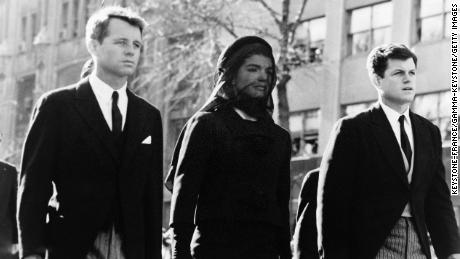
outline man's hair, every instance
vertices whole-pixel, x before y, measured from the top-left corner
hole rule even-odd
[[[414,52],[412,52],[409,48],[402,44],[397,44],[391,43],[389,44],[381,45],[373,49],[368,56],[367,63],[367,67],[369,75],[372,79],[373,74],[383,78],[388,65],[388,59],[406,60],[412,58],[414,62],[415,66],[417,66],[417,57]]]
[[[137,26],[140,30],[141,34],[147,25],[146,21],[138,14],[130,9],[118,6],[109,6],[101,9],[95,12],[89,19],[86,25],[86,40],[87,44],[91,39],[96,40],[100,43],[103,43],[104,38],[108,36],[108,26],[111,18],[115,18],[120,19],[128,23],[133,26]]]

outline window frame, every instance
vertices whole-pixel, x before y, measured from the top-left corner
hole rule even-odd
[[[61,2],[61,7],[60,5],[61,10],[60,21],[59,40],[62,41],[69,39],[69,34],[71,25],[69,22],[71,3],[71,1],[67,0]],[[63,7],[66,6],[66,8]]]
[[[318,154],[319,132],[320,128],[319,124],[321,123],[321,108],[312,108],[314,109],[309,109],[290,113],[290,117],[296,116],[300,117],[301,123],[301,128],[300,132],[292,132],[291,136],[292,138],[292,157],[313,156],[319,155]],[[313,128],[307,129],[306,122],[307,118],[316,118],[318,121],[318,128]],[[305,148],[307,144],[311,145],[311,153],[305,152],[307,151]]]
[[[446,21],[447,15],[451,14],[451,10],[446,10],[446,6],[448,5],[448,1],[446,0],[439,0],[442,4],[441,12],[427,15],[423,17],[421,13],[422,9],[422,2],[425,0],[419,0],[418,3],[417,9],[416,26],[416,41],[419,43],[425,43],[434,42],[442,40],[449,38],[449,35],[445,33],[448,31],[448,27]],[[422,40],[423,37],[422,32],[422,22],[428,20],[426,19],[437,18],[435,17],[440,17],[442,26],[440,36],[439,38],[430,39]]]
[[[348,27],[347,38],[348,54],[351,56],[360,55],[358,54],[366,53],[371,50],[375,46],[374,39],[375,31],[390,29],[390,38],[391,36],[391,30],[393,22],[393,17],[392,15],[388,25],[383,25],[374,27],[373,20],[374,15],[375,17],[375,7],[381,5],[385,4],[389,4],[392,9],[393,5],[392,1],[385,1],[365,6],[362,6],[348,10],[349,25]],[[367,9],[365,8],[370,8],[370,13],[368,19],[369,25],[369,29],[358,30],[352,32],[352,26],[353,12],[357,10]],[[369,39],[366,41],[367,45],[367,49],[362,51],[355,51],[354,44],[354,36],[358,34],[368,34]],[[391,41],[391,38],[388,40]]]
[[[431,122],[435,125],[440,129],[442,139],[441,140],[443,144],[448,144],[450,140],[450,132],[444,132],[444,129],[440,127],[442,122],[447,119],[447,124],[450,125],[450,118],[449,111],[445,114],[443,114],[442,107],[443,101],[442,103],[443,94],[450,98],[450,90],[442,90],[438,91],[418,94],[415,96],[414,100],[411,104],[410,109],[414,112],[422,116]],[[420,98],[424,96],[434,96],[436,100],[436,106],[435,110],[431,109],[429,110],[436,113],[433,117],[429,117],[424,114],[419,113],[416,106],[417,102],[418,102],[417,98]],[[433,107],[431,104],[429,107]],[[447,129],[450,129],[449,125]],[[448,139],[443,139],[446,138]]]
[[[315,64],[322,63],[324,50],[325,38],[326,40],[327,21],[326,16],[322,16],[314,17],[307,20],[300,25],[297,29],[296,38],[296,42],[294,45],[294,52],[296,52],[296,55],[304,59],[306,64]],[[319,21],[322,20],[324,24],[324,28],[325,32],[323,38],[313,41],[311,39],[311,25],[312,21]],[[298,29],[305,30],[305,37],[299,37]],[[320,53],[316,53],[317,50],[320,50]]]

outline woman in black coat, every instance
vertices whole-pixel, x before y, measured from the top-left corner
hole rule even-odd
[[[176,147],[171,171],[174,175],[170,223],[173,230],[173,257],[177,259],[187,258],[210,259],[220,258],[257,259],[291,258],[289,216],[290,180],[290,153],[291,147],[289,134],[274,123],[271,117],[272,105],[271,93],[276,83],[275,63],[270,45],[263,39],[253,36],[248,36],[239,39],[225,49],[219,58],[217,66],[217,80],[213,93],[205,106],[188,121],[181,135],[180,142]]]

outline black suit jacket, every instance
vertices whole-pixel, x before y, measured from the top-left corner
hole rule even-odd
[[[11,252],[12,245],[17,243],[16,212],[17,175],[17,172],[15,167],[9,164],[0,161],[0,258],[13,258]]]
[[[317,242],[316,210],[317,206],[317,191],[319,172],[319,168],[310,171],[305,175],[299,196],[299,203],[297,213],[295,229],[293,237],[293,250],[295,259],[315,259],[319,258]]]
[[[378,104],[370,109],[353,117],[343,118],[337,123],[323,157],[318,185],[318,237],[323,258],[374,258],[402,213],[405,206],[409,201],[415,225],[424,253],[430,259],[429,243],[427,233],[429,232],[437,256],[442,259],[455,252],[460,252],[460,240],[447,185],[444,179],[445,173],[441,155],[441,142],[439,129],[423,117],[410,112],[410,116],[414,138],[414,166],[411,184],[408,183],[399,144],[383,111]]]
[[[50,254],[50,258],[83,258],[92,244],[97,233],[110,215],[117,188],[119,192],[120,208],[122,221],[123,247],[127,259],[133,258],[161,258],[162,217],[162,130],[160,114],[158,110],[128,90],[128,107],[125,128],[125,143],[122,152],[117,148],[88,81],[84,79],[75,85],[59,89],[43,96],[35,108],[24,148],[20,183],[18,221],[20,233],[20,241],[24,255],[39,253],[43,254],[46,247]],[[53,182],[58,195],[53,202],[57,212],[51,214],[49,223],[45,224],[49,201],[53,191]],[[151,144],[142,144],[143,140],[150,136]]]

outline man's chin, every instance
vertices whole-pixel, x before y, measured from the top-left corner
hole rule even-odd
[[[124,69],[120,71],[119,72],[120,76],[125,77],[127,77],[132,76],[135,72],[135,70],[133,69]]]
[[[404,103],[409,104],[413,102],[415,97],[413,94],[412,96],[408,96],[405,98],[403,100]]]

